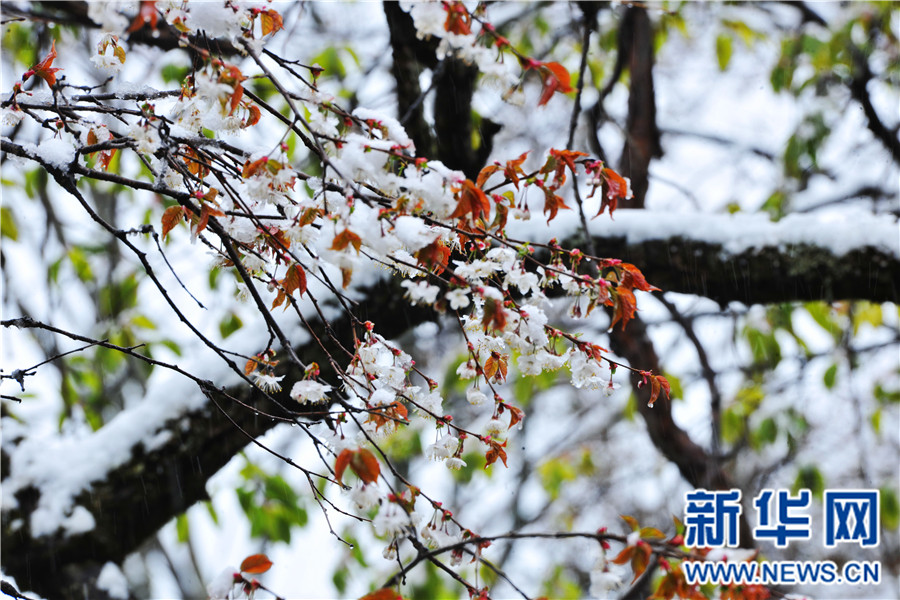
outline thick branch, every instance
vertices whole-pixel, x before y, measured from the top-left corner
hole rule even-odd
[[[759,215],[708,215],[635,210],[618,210],[611,221],[601,216],[590,222],[590,229],[597,256],[618,258],[637,265],[652,284],[666,291],[694,294],[710,298],[724,305],[732,301],[748,304],[762,304],[801,301],[869,300],[875,302],[900,302],[900,251],[898,247],[897,220],[889,216],[859,215],[851,233],[844,222],[815,215],[792,215],[778,222],[770,222]],[[555,227],[577,227],[577,216],[566,213],[564,224],[554,220]],[[577,239],[569,241],[577,246],[585,242]]]
[[[99,478],[75,499],[75,504],[88,509],[97,524],[91,531],[67,537],[60,532],[54,535],[32,538],[30,530],[30,515],[37,505],[41,492],[37,485],[22,490],[17,494],[18,508],[3,507],[2,524],[5,572],[15,577],[21,587],[51,598],[80,598],[84,574],[110,561],[119,563],[172,518],[206,497],[205,483],[249,442],[248,436],[236,429],[235,423],[252,437],[260,436],[279,422],[261,414],[282,414],[281,410],[258,391],[244,385],[226,392],[239,401],[256,408],[260,414],[246,408],[210,387],[205,391],[214,401],[184,415],[175,415],[158,430],[171,435],[164,444],[149,450],[141,440],[135,440],[130,455],[121,466],[106,474],[98,473]],[[396,336],[418,323],[435,318],[430,310],[407,306],[391,281],[366,290],[366,306],[370,317],[389,314],[391,318],[378,319],[380,333],[389,337]],[[311,343],[295,350],[307,361],[318,361],[327,377],[328,359],[319,348]],[[332,320],[328,325],[338,341],[351,339],[349,318]],[[273,397],[283,405],[296,405],[285,391]],[[3,475],[10,475],[9,456],[3,455]],[[286,380],[299,380],[303,374],[288,372]],[[317,323],[319,338],[325,338],[325,326]],[[149,430],[144,439],[150,439],[158,432]],[[323,416],[311,413],[306,418],[314,419]]]

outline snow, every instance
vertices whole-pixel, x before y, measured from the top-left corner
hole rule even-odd
[[[38,158],[51,165],[58,168],[64,168],[72,162],[76,155],[76,150],[73,144],[58,138],[52,138],[42,141],[37,147],[35,153]]]
[[[28,487],[36,487],[40,492],[38,505],[30,517],[31,534],[36,537],[52,534],[58,530],[70,535],[94,529],[94,519],[85,507],[74,505],[74,499],[94,482],[103,480],[110,471],[130,460],[133,449],[145,441],[148,450],[159,446],[166,422],[180,414],[203,405],[206,400],[191,382],[175,376],[159,378],[144,401],[129,410],[121,412],[103,427],[95,432],[58,436],[27,435],[14,449],[7,447],[11,460],[9,472],[2,490],[2,501],[5,510],[17,506],[16,493]],[[4,443],[15,437],[14,421],[4,420]]]
[[[129,596],[128,587],[128,583],[124,575],[117,565],[111,562],[107,562],[103,567],[98,577],[97,582],[98,589],[106,591],[111,598],[116,599],[127,599]]]
[[[630,244],[677,238],[722,246],[724,252],[732,254],[772,247],[784,249],[803,244],[829,248],[835,256],[842,256],[854,250],[869,247],[876,248],[893,256],[900,257],[900,228],[896,219],[890,216],[859,213],[853,216],[853,227],[848,227],[846,216],[831,214],[792,214],[777,222],[770,221],[765,214],[716,214],[630,209],[618,209],[611,220],[604,215],[589,221],[589,230],[594,237],[622,237]],[[581,225],[575,210],[562,213],[549,225],[537,214],[528,221],[511,223],[509,229],[512,237],[537,241],[544,241],[554,237],[561,239],[575,234]]]

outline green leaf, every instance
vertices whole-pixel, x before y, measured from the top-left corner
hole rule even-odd
[[[213,522],[217,525],[219,524],[218,514],[212,502],[208,500],[203,502],[204,505]]]
[[[796,477],[792,490],[792,494],[796,494],[800,489],[809,489],[814,497],[821,499],[825,488],[825,480],[820,470],[814,466],[810,465],[801,468]]]
[[[163,66],[160,73],[163,79],[167,83],[176,83],[181,84],[185,79],[191,70],[191,66],[181,66],[173,64],[168,64]]]
[[[753,433],[753,437],[752,441],[754,448],[759,448],[765,445],[773,443],[777,437],[778,429],[777,425],[774,419],[770,417],[763,420]]]
[[[862,302],[854,306],[856,309],[853,313],[853,329],[854,335],[858,334],[860,326],[864,324],[868,324],[875,328],[881,326],[883,322],[883,318],[881,305],[867,302]]]
[[[567,462],[561,459],[551,459],[539,466],[537,470],[543,487],[548,493],[552,500],[556,500],[559,496],[562,486],[565,482],[572,481],[578,477],[575,468]]]
[[[11,209],[7,206],[0,208],[0,237],[14,241],[17,241],[18,237],[18,231],[17,224]]]
[[[900,501],[894,488],[890,487],[880,487],[881,520],[883,528],[888,531],[896,531],[900,524]]]
[[[133,326],[145,329],[156,329],[156,326],[154,322],[146,316],[138,314],[131,318],[131,323]]]
[[[189,539],[189,525],[187,515],[184,512],[176,517],[176,528],[177,538],[179,543],[187,543]]]
[[[826,388],[830,390],[834,387],[838,366],[837,364],[832,364],[825,372],[823,376],[823,382]]]
[[[721,34],[716,37],[716,52],[718,64],[720,71],[725,71],[729,65],[733,52],[733,41],[731,35]]]
[[[219,323],[219,330],[222,338],[224,339],[228,337],[243,326],[243,322],[236,314],[232,312]]]
[[[83,282],[87,282],[93,279],[93,274],[90,264],[82,251],[77,246],[69,250],[67,254],[77,277]]]

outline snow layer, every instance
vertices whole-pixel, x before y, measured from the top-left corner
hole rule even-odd
[[[118,566],[111,562],[107,562],[103,567],[97,579],[97,587],[107,592],[110,598],[119,599],[127,599],[129,596],[127,580]]]
[[[785,248],[805,244],[828,248],[836,256],[842,256],[855,249],[873,247],[900,258],[900,227],[895,217],[857,213],[850,224],[845,215],[825,214],[792,214],[777,222],[771,222],[765,214],[711,214],[619,209],[614,214],[614,220],[601,216],[588,222],[591,235],[599,237],[624,237],[629,245],[649,241],[677,238],[721,245],[726,253],[737,254],[750,250],[771,247]],[[509,230],[512,236],[537,241],[551,237],[562,239],[574,234],[580,226],[577,213],[573,210],[562,213],[548,226],[539,216],[525,222],[511,224]]]
[[[18,506],[15,494],[24,488],[35,487],[41,492],[38,505],[30,517],[31,534],[35,537],[53,534],[59,530],[68,536],[91,530],[95,525],[92,515],[85,507],[74,505],[74,499],[94,482],[105,479],[109,472],[131,459],[133,449],[141,442],[150,449],[159,443],[159,434],[167,420],[201,406],[206,400],[191,382],[173,376],[162,378],[156,390],[135,408],[122,412],[98,431],[86,434],[62,436],[37,436],[11,419],[4,419],[4,444],[11,457],[11,466],[2,491],[2,503],[5,510]],[[22,442],[11,447],[19,437]]]

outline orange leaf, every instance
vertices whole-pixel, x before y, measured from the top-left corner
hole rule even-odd
[[[610,327],[614,327],[617,322],[622,321],[621,329],[624,329],[628,321],[632,319],[636,310],[636,300],[633,292],[629,289],[622,287],[616,289],[615,302],[614,301],[615,308],[614,317]]]
[[[284,28],[283,24],[283,20],[280,14],[272,8],[260,14],[262,31],[263,36],[276,32]]]
[[[610,211],[610,216],[616,210],[619,199],[627,199],[630,197],[628,181],[610,168],[603,168],[601,172],[603,195],[601,202],[601,206],[596,216],[602,215],[608,205]]]
[[[460,35],[468,35],[472,32],[470,26],[472,18],[465,6],[460,2],[456,1],[454,2],[443,2],[443,7],[447,12],[447,17],[443,28],[448,32]]]
[[[299,263],[295,263],[289,267],[285,276],[280,282],[287,294],[292,295],[295,291],[299,290],[301,296],[306,292],[307,282],[305,271]]]
[[[543,90],[538,105],[541,106],[547,103],[556,91],[567,93],[573,91],[570,85],[570,74],[562,65],[556,62],[541,63],[540,70],[543,84]]]
[[[470,180],[466,179],[462,183],[460,188],[454,190],[458,195],[458,202],[457,207],[449,218],[462,218],[471,213],[473,219],[477,219],[483,214],[488,216],[490,209],[490,203],[485,193]]]
[[[665,391],[667,400],[670,396],[670,385],[665,377],[657,375],[650,375],[651,393],[650,398],[648,402],[648,406],[652,407],[655,402],[658,398],[661,390]]]
[[[632,289],[637,289],[643,291],[659,291],[659,288],[653,286],[648,283],[639,269],[631,263],[621,263],[621,267],[625,270],[620,285]]]
[[[519,188],[519,176],[525,174],[521,167],[530,151],[526,151],[517,158],[507,161],[504,170],[504,174],[515,186],[518,191]]]
[[[631,565],[635,576],[632,583],[638,579],[644,572],[649,564],[650,557],[652,553],[650,546],[645,543],[635,545],[635,551],[632,557]]]
[[[493,377],[498,371],[499,367],[499,362],[492,354],[485,363],[484,368],[484,372],[485,376],[489,379]]]
[[[184,210],[182,206],[178,205],[179,206],[173,206],[166,209],[162,217],[162,234],[164,241],[167,235],[184,216]]]
[[[380,474],[380,467],[378,461],[371,452],[364,448],[362,448],[354,452],[350,460],[350,467],[359,477],[366,484],[376,482]]]
[[[510,421],[509,430],[524,419],[525,415],[524,411],[517,407],[506,404],[506,408],[510,411]]]
[[[335,476],[337,481],[342,484],[342,476],[355,452],[349,449],[345,449],[340,452],[336,460],[335,467]]]
[[[553,190],[548,187],[542,187],[545,194],[545,203],[543,211],[545,214],[549,212],[548,223],[554,219],[560,209],[566,209],[570,208],[566,205],[561,197],[555,194]]]
[[[265,156],[252,162],[246,161],[242,169],[242,177],[246,179],[252,176],[258,172],[268,161],[268,157]]]
[[[34,75],[40,77],[46,81],[49,86],[53,86],[56,82],[56,78],[55,73],[62,69],[52,67],[53,62],[57,57],[57,53],[55,49],[55,39],[52,43],[50,51],[45,58],[35,65],[23,75],[23,81],[27,80],[30,76]]]
[[[478,176],[476,180],[476,184],[479,188],[483,188],[485,183],[487,182],[491,175],[492,175],[500,169],[500,166],[496,164],[486,166],[480,171]]]
[[[155,5],[157,0],[141,0],[139,13],[127,31],[131,33],[139,29],[149,22],[152,29],[157,30],[158,14]]]
[[[258,366],[258,362],[254,359],[250,358],[245,364],[244,371],[245,375],[249,375],[256,370]]]
[[[485,298],[485,302],[483,310],[483,318],[482,323],[486,332],[491,327],[497,330],[504,331],[507,321],[506,313],[502,306],[502,303],[492,298]]]
[[[414,253],[415,258],[424,266],[428,268],[436,275],[440,275],[445,269],[448,263],[452,250],[439,240],[436,240]]]
[[[636,549],[636,546],[627,546],[614,558],[610,561],[616,564],[622,565],[629,561],[632,557]]]
[[[402,600],[402,597],[394,590],[390,588],[383,588],[362,597],[358,600]]]
[[[485,468],[486,468],[495,462],[498,458],[503,462],[504,466],[507,466],[507,455],[505,450],[506,442],[501,443],[494,440],[490,440],[490,447],[485,456],[486,460]]]
[[[356,234],[352,232],[348,229],[344,229],[343,231],[335,236],[331,249],[339,251],[346,249],[349,244],[353,246],[358,254],[361,246],[361,238]]]
[[[269,570],[273,564],[265,554],[254,554],[244,559],[240,566],[240,571],[245,573],[254,574],[260,574]]]
[[[248,110],[250,114],[249,118],[247,120],[246,125],[247,127],[252,126],[259,122],[261,118],[261,111],[259,107],[254,104],[248,105]]]

